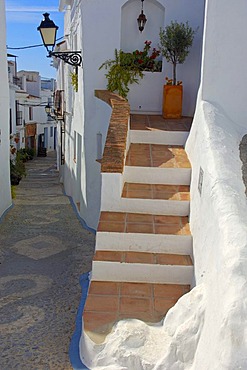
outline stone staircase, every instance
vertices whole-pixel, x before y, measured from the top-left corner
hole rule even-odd
[[[110,332],[114,323],[122,318],[135,318],[150,323],[159,322],[182,295],[189,291],[193,275],[192,248],[192,239],[189,226],[189,189],[191,169],[184,147],[191,122],[190,118],[168,121],[159,116],[133,115],[131,119],[130,144],[125,164],[123,177],[124,183],[120,199],[116,205],[116,209],[102,210],[96,237],[96,251],[93,262],[92,278],[87,299],[84,310],[84,329],[91,338],[95,340],[95,334],[100,335],[102,339]]]

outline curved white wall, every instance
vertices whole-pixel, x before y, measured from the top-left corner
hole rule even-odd
[[[0,56],[1,54],[0,63],[0,79],[1,83],[0,88],[0,110],[1,114],[0,127],[0,156],[1,160],[0,165],[0,218],[3,213],[11,204],[10,184],[9,161],[10,150],[9,133],[9,88],[8,81],[7,64],[6,41],[5,16],[5,2],[1,0],[0,7],[0,14],[1,18],[0,27]]]
[[[206,8],[201,91],[198,97],[196,113],[186,148],[192,165],[191,202],[190,224],[192,229],[195,266],[195,285],[203,283],[205,290],[204,318],[203,325],[200,329],[200,339],[195,355],[192,369],[247,369],[247,339],[246,335],[247,321],[247,228],[246,224],[247,208],[245,189],[242,178],[242,163],[239,156],[239,145],[243,135],[247,133],[247,106],[243,98],[246,90],[247,74],[239,76],[239,72],[245,69],[247,51],[241,47],[246,43],[246,27],[247,21],[246,2],[242,0],[237,3],[232,2],[207,0]],[[203,179],[201,196],[198,190],[199,172],[203,169]]]

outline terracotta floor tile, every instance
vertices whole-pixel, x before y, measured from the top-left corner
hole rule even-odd
[[[85,306],[84,311],[88,311],[107,312],[113,312],[118,311],[118,306],[119,300],[118,296],[114,296],[108,295],[110,296],[102,295],[95,295],[89,294],[87,298]]]
[[[126,282],[120,284],[120,292],[121,296],[126,296],[145,297],[151,297],[152,291],[152,286],[151,284],[141,283],[130,283]]]
[[[160,297],[170,299],[177,299],[181,297],[184,293],[189,291],[190,290],[190,286],[189,285],[171,284],[155,284],[153,285],[154,293],[154,297]]]
[[[84,322],[84,329],[87,331],[93,331],[99,333],[105,333],[109,332],[111,327],[113,323],[117,321],[117,312],[111,313],[103,312],[105,313],[97,312],[84,312],[83,316]]]
[[[182,216],[181,219],[181,224],[185,226],[185,225],[189,225],[189,221],[188,216]]]
[[[181,217],[179,216],[174,216],[158,215],[154,215],[154,223],[157,224],[163,224],[167,225],[168,224],[177,225],[181,225]]]
[[[150,312],[151,310],[151,299],[145,298],[138,298],[123,296],[121,296],[120,299],[120,311],[119,309],[120,314],[125,313],[133,313]]]
[[[122,196],[121,194],[122,197],[127,197],[127,190],[125,188],[122,192]]]
[[[190,193],[179,193],[179,199],[182,201],[190,201]]]
[[[155,234],[175,235],[179,235],[181,232],[181,230],[179,226],[173,225],[163,225],[155,224]]]
[[[169,131],[189,131],[191,126],[192,121],[192,117],[183,117],[180,119],[165,119],[161,116],[155,115],[143,115],[139,114],[141,115],[136,115],[132,119],[132,114],[131,116],[130,125],[131,129],[136,129],[133,127],[135,123],[136,125],[140,124],[140,125],[137,129],[142,129],[142,130],[150,128],[154,130]]]
[[[192,265],[192,262],[189,256],[184,255],[168,254],[157,254],[156,256],[156,260],[157,264],[166,265]]]
[[[176,298],[164,299],[166,298],[155,297],[154,300],[154,309],[156,312],[165,314],[170,308],[174,306],[177,301],[177,299]]]
[[[179,185],[178,188],[179,192],[189,192],[190,190],[190,186],[184,185]]]
[[[127,213],[126,221],[127,223],[131,222],[140,223],[152,223],[153,221],[153,216],[148,214],[132,213]]]
[[[183,226],[180,231],[180,234],[183,235],[191,235],[190,227],[188,223],[187,225]]]
[[[96,252],[93,259],[95,261],[107,261],[118,262],[122,262],[123,258],[123,253],[118,251],[96,251]]]
[[[137,191],[142,190],[142,191],[146,190],[151,191],[152,189],[152,185],[150,184],[134,183],[128,183],[128,190],[139,190]]]
[[[154,191],[153,195],[153,199],[168,200],[180,200],[180,196],[179,193],[164,192],[158,191],[160,192],[156,192]]]
[[[128,190],[126,193],[126,197],[130,198],[143,199],[152,199],[152,191],[146,190]]]
[[[153,185],[153,190],[156,192],[170,192],[174,193],[178,192],[178,188],[180,188],[176,185],[166,185],[160,184],[157,184]]]
[[[126,213],[116,212],[108,212],[102,211],[100,215],[100,221],[109,221],[124,222],[126,217]]]
[[[154,262],[154,256],[152,253],[138,252],[126,252],[125,255],[125,262],[128,263],[138,263],[149,264],[153,264]]]
[[[119,293],[119,283],[115,282],[107,281],[92,281],[90,284],[89,290],[89,294],[106,295],[118,295]]]
[[[126,232],[129,233],[152,233],[154,232],[152,224],[138,223],[128,223],[126,227]]]
[[[97,231],[100,232],[124,232],[125,230],[125,223],[118,222],[112,223],[114,222],[99,222],[98,228]]]
[[[130,158],[127,163],[127,165],[131,166],[144,167],[151,167],[151,162],[149,158]]]

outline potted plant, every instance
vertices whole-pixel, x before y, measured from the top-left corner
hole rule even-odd
[[[164,87],[163,104],[163,118],[181,118],[182,114],[182,103],[183,89],[182,82],[177,80],[176,70],[177,64],[183,64],[185,60],[188,55],[193,42],[194,36],[197,30],[193,30],[189,25],[188,22],[184,23],[178,23],[177,21],[173,21],[164,29],[160,29],[159,38],[160,36],[160,43],[159,45],[161,53],[166,59],[173,67],[173,72],[172,79],[166,78],[167,83]]]
[[[115,49],[115,59],[108,60],[99,67],[100,70],[104,67],[109,70],[105,75],[108,81],[107,88],[109,91],[116,92],[122,97],[126,98],[129,91],[129,85],[135,83],[139,83],[139,78],[143,78],[144,74],[143,73],[144,71],[148,71],[152,72],[161,71],[162,61],[157,59],[160,55],[160,51],[154,48],[151,49],[151,41],[145,41],[143,51],[136,50],[130,53]]]

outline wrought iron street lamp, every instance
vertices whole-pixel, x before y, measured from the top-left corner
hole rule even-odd
[[[49,103],[45,106],[45,111],[47,115],[50,115],[52,111],[52,108]]]
[[[81,52],[79,51],[73,51],[55,52],[53,51],[56,41],[56,34],[59,27],[55,25],[55,24],[49,17],[50,13],[45,13],[43,14],[44,18],[45,19],[41,21],[40,26],[36,28],[40,32],[44,46],[45,46],[48,52],[48,57],[55,57],[63,60],[64,62],[69,64],[75,67],[81,66],[82,65],[82,61]]]
[[[143,12],[143,4],[144,0],[141,0],[142,5],[141,6],[141,12],[138,18],[137,17],[138,27],[141,33],[144,29],[145,25],[147,21],[147,19],[144,13]]]

